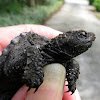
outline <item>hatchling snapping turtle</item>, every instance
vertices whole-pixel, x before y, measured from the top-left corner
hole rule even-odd
[[[79,55],[87,50],[91,47],[92,43],[95,39],[95,35],[94,34],[90,32],[86,32],[82,30],[78,30],[80,31],[69,31],[59,35],[52,39],[47,38],[39,35],[35,33],[30,32],[26,32],[19,34],[21,35],[13,39],[9,45],[4,49],[1,56],[0,57],[0,100],[11,100],[12,97],[20,87],[24,84],[25,84],[31,88],[36,88],[36,91],[42,83],[43,81],[44,73],[42,70],[43,66],[47,64],[54,63],[61,63],[65,68],[67,73],[66,76],[68,83],[68,88],[73,94],[76,88],[76,80],[78,79],[79,71],[79,65],[73,58]]]

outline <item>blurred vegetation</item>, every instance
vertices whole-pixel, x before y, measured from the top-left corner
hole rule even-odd
[[[94,2],[94,6],[95,6],[97,11],[100,11],[100,0],[95,0]]]
[[[93,4],[95,0],[89,0],[89,4],[92,5],[93,5]]]
[[[96,11],[99,11],[100,13],[100,0],[89,0],[89,4],[92,5],[94,5],[96,9]]]
[[[89,0],[89,4],[94,6],[96,9],[94,10],[95,14],[97,17],[98,18],[100,19],[100,0]]]
[[[49,16],[55,11],[63,4],[63,0],[3,0],[3,3],[2,0],[0,0],[0,27],[13,25],[24,24],[42,24],[45,19]]]

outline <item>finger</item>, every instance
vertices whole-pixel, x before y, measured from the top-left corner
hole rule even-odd
[[[71,92],[67,92],[66,94],[66,91],[68,91],[68,87],[66,85],[64,88],[63,99],[61,100],[81,100],[77,89],[76,88],[75,94],[74,92],[71,96]],[[69,83],[65,82],[65,85]]]
[[[44,69],[45,74],[44,79],[44,81],[42,85],[41,85],[36,93],[34,93],[34,89],[31,89],[28,93],[25,100],[62,100],[63,90],[65,79],[65,72],[66,74],[65,69],[61,64],[54,63],[56,64],[51,64],[46,66]]]
[[[25,85],[21,87],[13,97],[11,100],[24,100],[27,93],[28,87]]]
[[[72,93],[64,93],[63,95],[63,99],[61,100],[81,100],[78,90],[77,89],[73,95],[70,94]]]
[[[39,34],[40,35],[45,36],[49,38],[53,38],[58,35],[63,33],[61,32],[49,27],[41,25],[33,25],[35,26],[31,25],[28,25],[29,28],[30,26],[31,31]]]
[[[0,32],[4,34],[1,34],[1,36],[4,36],[5,35],[10,38],[13,38],[17,36],[22,32],[27,32],[31,31],[37,33],[41,35],[46,36],[50,38],[52,38],[56,36],[60,33],[61,33],[61,32],[46,26],[40,25],[28,24],[24,24],[26,25],[18,25],[6,27],[2,27],[0,28]]]
[[[56,36],[62,32],[53,29],[46,26],[40,25],[27,24],[25,25],[20,25],[5,27],[1,27],[0,30],[0,34],[1,32],[0,37],[0,46],[4,49],[10,42],[10,41],[21,33],[23,32],[27,32],[31,31],[39,34],[40,35],[45,36],[51,38],[52,38]]]

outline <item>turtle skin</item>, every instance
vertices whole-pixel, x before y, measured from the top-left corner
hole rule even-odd
[[[1,56],[0,57],[0,100],[11,100],[12,97],[20,87],[24,84],[25,84],[31,88],[36,88],[35,93],[39,87],[43,82],[44,73],[42,69],[43,67],[44,66],[51,63],[59,63],[63,65],[65,67],[66,71],[66,79],[67,77],[69,91],[67,92],[71,91],[72,93],[73,94],[76,88],[76,81],[78,78],[80,72],[79,71],[79,66],[78,62],[73,59],[75,57],[86,51],[91,47],[92,43],[95,39],[95,35],[93,33],[84,31],[85,30],[81,30],[77,31],[69,31],[59,35],[52,39],[42,36],[32,32],[26,32],[22,33],[18,36],[14,38],[11,42],[3,51]]]

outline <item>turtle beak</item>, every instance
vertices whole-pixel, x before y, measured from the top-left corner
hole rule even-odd
[[[94,33],[89,33],[89,39],[90,41],[94,41],[96,38]]]

